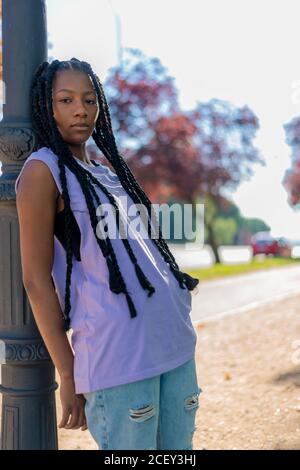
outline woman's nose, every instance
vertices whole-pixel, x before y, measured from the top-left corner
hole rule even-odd
[[[77,106],[74,114],[76,116],[80,115],[81,116],[87,116],[87,114],[88,114],[86,109],[82,103],[81,104],[77,104],[79,105]]]
[[[87,116],[87,112],[82,106],[80,109],[79,107],[75,113],[75,116],[79,116],[77,115],[83,116]]]

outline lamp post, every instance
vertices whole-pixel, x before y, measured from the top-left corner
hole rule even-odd
[[[37,328],[22,282],[19,242],[19,228],[15,200],[15,181],[24,161],[34,149],[34,136],[31,128],[29,95],[30,85],[34,71],[41,62],[47,59],[47,37],[45,0],[2,0],[3,40],[3,79],[5,87],[3,110],[3,119],[0,123],[0,159],[2,163],[2,174],[0,178],[0,332],[1,377],[0,390],[2,397],[1,449],[10,450],[45,449],[57,449],[57,431],[55,401],[55,368]]]

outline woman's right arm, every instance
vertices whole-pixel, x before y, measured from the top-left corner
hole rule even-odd
[[[86,429],[84,411],[84,403],[82,395],[75,395],[73,368],[74,355],[66,333],[63,327],[63,320],[61,308],[51,279],[54,253],[54,222],[56,211],[56,201],[58,190],[49,169],[45,163],[37,160],[32,160],[26,164],[18,183],[18,188],[16,200],[20,231],[20,245],[23,283],[32,309],[37,326],[60,376],[61,386],[61,396],[63,411],[62,421],[59,426],[76,429],[82,426]],[[71,416],[70,424],[67,424],[70,414]]]

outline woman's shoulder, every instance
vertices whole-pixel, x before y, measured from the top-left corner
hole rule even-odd
[[[28,163],[34,160],[38,160],[43,162],[47,166],[50,171],[55,182],[60,192],[62,191],[60,181],[59,174],[59,170],[56,155],[52,151],[52,150],[46,147],[43,147],[35,151],[30,154],[25,161],[21,170],[16,180],[15,185],[15,191],[17,192],[18,183],[23,172]]]
[[[46,161],[51,161],[49,162],[57,163],[57,158],[53,151],[50,148],[46,147],[42,147],[35,151],[34,151],[30,154],[26,160],[26,161],[30,160],[35,159]]]
[[[58,159],[54,152],[49,148],[47,147],[43,147],[33,152],[32,152],[26,160],[26,162],[33,160],[39,160],[46,164],[51,172],[55,178],[56,179],[57,179],[59,174],[59,170]]]

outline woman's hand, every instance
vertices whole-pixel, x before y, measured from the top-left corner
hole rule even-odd
[[[78,429],[81,427],[82,432],[87,429],[86,418],[84,408],[86,400],[82,394],[76,394],[75,389],[74,378],[61,378],[60,391],[60,397],[62,408],[62,418],[59,424],[58,428],[73,429]]]

